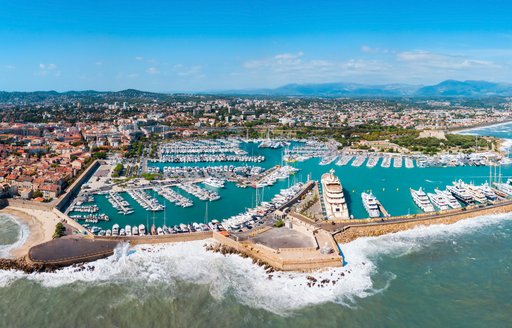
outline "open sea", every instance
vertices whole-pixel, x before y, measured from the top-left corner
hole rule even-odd
[[[290,273],[273,273],[272,278],[248,259],[205,252],[204,241],[168,245],[119,247],[114,256],[87,264],[85,270],[69,267],[54,273],[34,274],[0,271],[0,327],[9,327],[315,327],[512,327],[512,213],[461,221],[452,225],[436,225],[373,238],[362,238],[342,246],[348,266],[310,274]],[[409,187],[422,187],[428,191],[444,186],[459,178],[479,183],[489,179],[489,168],[479,167],[410,169],[381,168],[380,164],[374,168],[333,166],[349,194],[350,210],[357,217],[365,217],[359,195],[362,191],[371,189],[392,215],[417,212],[408,191]],[[252,188],[242,189],[230,185],[220,193],[223,199],[209,204],[209,219],[227,217],[251,206]],[[0,218],[0,253],[26,237],[25,227],[3,214]],[[204,218],[204,203],[197,201],[195,206],[186,210],[169,205],[166,214],[166,222],[201,222]],[[302,169],[292,179],[305,179],[307,174],[317,179],[332,166],[318,166],[318,158],[297,165]],[[135,220],[145,223],[147,214],[138,212],[132,217],[114,217],[111,225],[116,220]],[[272,150],[262,150],[272,154],[263,165],[271,166],[280,162],[280,154]],[[287,180],[265,191],[268,198],[287,184]],[[307,287],[308,275],[328,283]],[[512,137],[512,125],[497,126],[500,132],[508,127],[510,133],[500,137]],[[471,133],[493,135],[493,130],[480,129]],[[509,166],[501,173],[508,177],[512,172]],[[102,210],[109,211],[107,202]]]

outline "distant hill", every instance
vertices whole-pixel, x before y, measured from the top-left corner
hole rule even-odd
[[[128,89],[126,90],[118,91],[114,92],[110,91],[98,91],[92,90],[59,92],[55,91],[14,92],[8,92],[0,91],[0,102],[7,103],[7,102],[18,103],[25,102],[29,103],[42,102],[57,102],[66,100],[69,101],[81,101],[86,100],[89,102],[100,102],[123,101],[131,101],[157,99],[159,100],[166,99],[169,95],[161,93],[156,93],[136,90],[134,89]]]
[[[289,84],[273,89],[258,89],[236,90],[232,90],[216,92],[222,94],[245,95],[257,95],[280,96],[312,96],[335,97],[379,96],[397,97],[400,96],[409,96],[422,86],[399,84],[375,85],[369,85],[350,83],[321,83],[319,84]]]
[[[432,97],[430,96],[457,97],[472,97],[495,96],[512,96],[512,84],[502,83],[496,83],[484,81],[466,81],[446,80],[436,85],[423,87],[417,90],[415,94],[417,96]]]
[[[313,96],[336,97],[398,97],[402,96],[411,97],[476,97],[499,96],[512,96],[512,84],[481,81],[463,81],[447,80],[438,84],[430,86],[424,86],[401,84],[393,84],[371,85],[348,83],[331,83],[309,84],[289,84],[273,89],[239,90],[224,92],[227,94],[236,94],[282,96]]]
[[[481,81],[465,81],[447,80],[435,85],[427,86],[400,84],[389,84],[371,85],[350,83],[289,84],[273,89],[263,89],[229,90],[209,92],[197,92],[196,97],[204,97],[208,95],[229,95],[276,96],[321,97],[428,97],[432,98],[461,97],[471,98],[497,96],[512,96],[512,84]],[[5,103],[56,102],[65,101],[110,102],[117,101],[140,102],[151,100],[161,100],[159,101],[182,99],[193,96],[195,94],[172,94],[148,92],[132,89],[118,91],[98,91],[92,90],[59,92],[53,91],[18,92],[8,92],[0,91],[0,102]]]

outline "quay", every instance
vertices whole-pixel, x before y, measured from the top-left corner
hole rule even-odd
[[[385,217],[391,217],[391,215],[389,213],[378,199],[377,202],[376,200],[377,204],[377,205],[384,216]]]
[[[333,224],[321,223],[322,228],[330,231],[339,244],[347,243],[361,237],[366,237],[377,236],[412,229],[421,225],[444,224],[451,224],[461,220],[474,218],[479,216],[503,214],[512,212],[512,200],[504,200],[485,206],[473,206],[460,209],[453,209],[436,213],[420,214],[385,218],[360,220],[349,220],[334,222]]]

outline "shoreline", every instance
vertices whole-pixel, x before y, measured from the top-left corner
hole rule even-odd
[[[54,232],[56,223],[61,221],[56,218],[52,218],[49,211],[46,214],[42,211],[12,207],[10,206],[0,210],[0,214],[7,214],[9,215],[20,224],[25,225],[28,229],[28,235],[23,244],[18,247],[15,247],[9,250],[9,256],[15,258],[27,256],[30,248],[37,245],[51,240]]]
[[[49,215],[38,216],[37,210],[12,208],[1,209],[0,213],[8,214],[29,227],[30,233],[24,244],[17,248],[9,251],[14,258],[0,259],[1,269],[20,269],[26,272],[43,271],[52,271],[59,267],[92,261],[112,254],[108,252],[89,254],[57,261],[32,261],[29,254],[33,250],[38,249],[46,242],[52,240],[54,225]],[[460,211],[439,215],[385,222],[354,222],[341,230],[329,232],[318,227],[327,233],[341,246],[346,243],[362,237],[372,237],[410,230],[420,226],[426,226],[438,224],[452,224],[462,220],[473,219],[481,216],[508,213],[512,213],[512,200],[491,206]],[[285,252],[273,251],[265,247],[255,244],[248,244],[230,239],[217,233],[210,235],[199,236],[193,240],[201,240],[213,237],[218,243],[243,257],[247,256],[275,270],[284,271],[309,272],[342,265],[335,256],[317,259],[303,256],[304,249],[298,248],[295,256],[291,250]],[[137,244],[174,243],[191,241],[171,238],[139,238],[132,240],[125,238],[111,238],[99,237],[87,242],[95,244],[95,239],[101,243],[128,241],[132,246]],[[76,243],[77,239],[67,239],[60,242],[71,244]],[[59,217],[53,214],[53,220],[59,221]],[[44,222],[38,218],[46,217]]]
[[[446,130],[450,133],[460,134],[460,133],[483,128],[487,128],[500,126],[510,124],[512,123],[512,119],[508,120],[506,120],[502,122],[497,123],[481,124],[460,128],[450,129]]]

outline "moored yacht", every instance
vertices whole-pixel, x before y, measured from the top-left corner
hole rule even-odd
[[[507,183],[501,183],[495,182],[494,184],[497,189],[511,196],[512,196],[512,185],[511,185]]]
[[[411,188],[410,191],[413,199],[417,206],[425,212],[434,212],[435,210],[433,206],[425,192],[420,187],[417,191]]]
[[[474,203],[473,197],[469,193],[462,185],[461,183],[454,182],[454,185],[450,186],[447,186],[446,189],[456,198],[466,204],[469,204]]]
[[[334,170],[331,169],[329,172],[322,175],[321,180],[323,197],[327,218],[331,220],[336,220],[349,219],[349,214],[348,207],[346,203],[344,195],[342,186],[338,178],[334,173]]]
[[[486,196],[480,188],[472,184],[463,184],[466,188],[468,192],[473,198],[475,200],[479,203],[484,204],[488,203],[487,202],[487,198]]]
[[[225,181],[211,177],[202,182],[204,183],[204,184],[214,188],[224,188]]]
[[[496,194],[487,182],[485,183],[479,187],[480,189],[486,197],[487,198],[492,201],[494,201],[498,198]]]
[[[427,193],[428,197],[433,204],[442,211],[447,210],[450,208],[445,197],[442,195],[435,193]]]
[[[361,195],[363,203],[364,206],[366,210],[371,218],[375,218],[380,217],[380,211],[376,197],[371,193],[372,192],[368,193],[363,192]]]
[[[438,195],[442,197],[444,197],[445,200],[447,205],[453,209],[461,208],[462,206],[452,194],[451,192],[447,191],[442,191],[436,188],[435,193]]]

